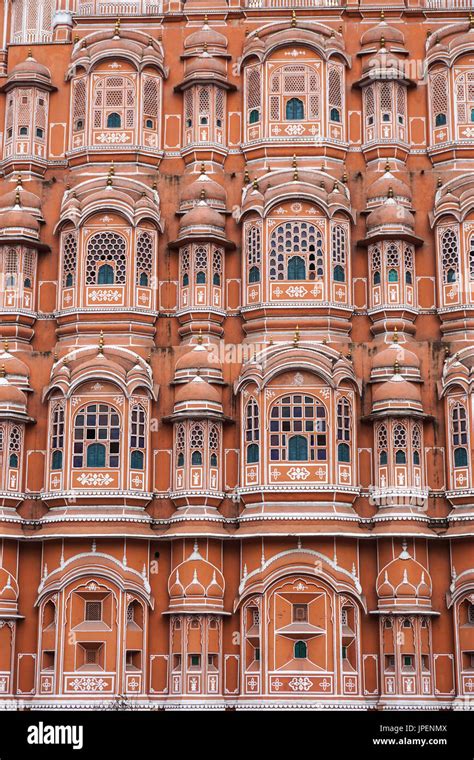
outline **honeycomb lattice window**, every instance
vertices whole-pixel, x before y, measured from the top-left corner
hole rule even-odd
[[[116,129],[130,129],[134,127],[134,119],[136,98],[135,97],[135,82],[128,77],[103,76],[95,84],[93,102],[93,126],[97,129],[111,128]]]
[[[157,118],[159,114],[160,88],[160,83],[158,78],[154,77],[145,76],[143,87],[143,112],[145,117]]]
[[[260,269],[261,265],[261,226],[253,223],[247,226],[246,231],[247,272],[248,280],[249,283],[255,282],[259,282],[261,278],[261,273]]]
[[[324,276],[324,260],[323,237],[319,229],[313,224],[303,221],[290,221],[278,226],[273,232],[270,239],[269,275],[270,280],[305,279],[313,280]],[[298,266],[294,266],[295,261]]]
[[[56,10],[56,0],[14,0],[12,12],[12,35],[11,42],[16,43],[27,44],[31,43],[48,42],[52,41],[52,27],[53,17]]]
[[[432,121],[434,127],[447,125],[449,96],[448,91],[448,77],[447,70],[437,72],[432,74],[429,81],[430,88]]]
[[[137,241],[136,254],[136,272],[137,284],[143,286],[150,286],[151,284],[153,261],[153,240],[151,234],[144,232],[139,234]]]
[[[101,267],[105,264],[109,264],[113,271],[113,283],[108,282],[105,284],[125,284],[126,280],[126,243],[124,238],[119,234],[112,232],[105,231],[93,235],[89,240],[87,246],[86,281],[86,285],[94,285],[99,284]]]
[[[459,258],[458,239],[456,231],[452,229],[446,229],[441,236],[441,251],[442,273],[443,281],[445,284],[455,282],[458,280],[459,272]]]
[[[260,65],[247,69],[246,74],[247,96],[247,123],[254,123],[259,122],[261,118],[262,98],[262,79]]]
[[[72,126],[73,132],[82,132],[85,126],[86,114],[86,78],[84,77],[73,81],[73,97],[72,120]]]
[[[331,233],[331,248],[333,271],[333,278],[337,281],[346,281],[346,270],[347,242],[347,235],[346,228],[340,225],[333,225]]]
[[[296,96],[303,103],[303,118],[310,120],[320,119],[320,101],[321,89],[319,72],[311,66],[295,64],[280,67],[271,74],[270,81],[270,121],[279,121],[286,112],[285,104]]]
[[[74,232],[69,232],[63,236],[63,266],[62,281],[63,287],[71,287],[75,285],[77,265],[77,234]]]

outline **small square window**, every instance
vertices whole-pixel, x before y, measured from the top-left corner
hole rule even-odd
[[[200,667],[201,663],[201,656],[198,654],[191,654],[190,657],[190,666],[193,667]]]
[[[308,606],[305,604],[293,604],[293,622],[307,622],[308,618]]]
[[[85,621],[96,622],[102,620],[102,603],[99,601],[87,601],[85,608]]]

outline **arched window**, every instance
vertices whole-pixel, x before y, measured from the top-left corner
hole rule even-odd
[[[209,264],[208,249],[204,246],[200,246],[194,250],[194,258],[195,280],[196,284],[206,284],[207,280],[207,273]]]
[[[261,252],[261,229],[260,225],[254,224],[249,224],[246,228],[246,236],[245,240],[246,244],[246,249],[248,273],[248,283],[255,283],[260,282]]]
[[[388,273],[388,281],[392,283],[397,283],[399,278],[398,277],[398,271],[395,269],[390,269]]]
[[[315,225],[305,221],[288,221],[275,228],[270,239],[269,274],[271,280],[284,280],[288,278],[289,260],[296,256],[304,261],[305,269],[309,280],[318,279],[324,277],[324,261],[323,238],[321,231]]]
[[[246,69],[246,102],[249,124],[256,124],[260,122],[261,115],[262,87],[261,88],[262,80],[260,65],[250,67]]]
[[[298,98],[292,98],[287,101],[285,109],[285,116],[286,120],[303,120],[305,117],[304,109],[304,105],[302,100]]]
[[[406,427],[401,424],[396,424],[393,430],[393,446],[395,453],[395,464],[406,464],[407,458],[406,454],[407,446],[407,434]]]
[[[452,283],[458,281],[459,265],[459,259],[458,240],[456,231],[452,229],[446,229],[441,236],[441,249],[442,269],[443,283]]]
[[[114,284],[114,270],[112,266],[108,264],[103,264],[99,266],[97,276],[97,284]]]
[[[345,274],[343,269],[341,265],[336,265],[334,268],[333,273],[333,277],[335,282],[344,282],[345,278]]]
[[[63,460],[64,438],[64,404],[61,402],[53,404],[51,418],[51,449],[52,453],[51,466],[52,470],[58,470],[62,469]]]
[[[464,448],[456,448],[454,451],[454,463],[455,467],[466,467],[468,463],[467,450]]]
[[[204,426],[200,423],[195,423],[191,426],[190,435],[191,465],[195,466],[202,466],[203,462],[204,446]]]
[[[271,462],[284,461],[290,461],[290,442],[295,434],[305,439],[307,448],[306,461],[313,462],[322,462],[327,461],[327,420],[325,407],[320,401],[309,395],[296,394],[281,397],[272,405],[270,413],[270,458]]]
[[[416,466],[420,465],[421,457],[421,430],[420,426],[416,424],[412,429],[412,450],[413,464]]]
[[[72,287],[75,282],[75,274],[77,270],[77,232],[69,232],[64,235],[62,242],[62,255],[63,277],[63,287]]]
[[[151,284],[154,250],[153,239],[150,233],[146,232],[142,232],[138,235],[136,249],[136,277],[139,285],[145,287],[149,287]]]
[[[86,276],[86,285],[107,284],[125,284],[126,280],[126,243],[124,238],[120,235],[114,232],[103,231],[95,234],[88,240],[87,247]]]
[[[294,647],[294,659],[303,659],[307,658],[307,646],[306,642],[300,640],[295,642]]]
[[[474,279],[474,235],[471,235],[469,241],[468,259],[469,267],[469,278],[472,282]]]
[[[328,106],[329,118],[331,122],[340,123],[342,120],[343,92],[343,65],[333,63],[328,65]]]
[[[249,114],[249,123],[252,124],[258,123],[260,119],[260,114],[258,110],[256,109],[252,109]]]
[[[18,468],[19,464],[19,457],[21,448],[22,438],[22,434],[21,429],[17,426],[11,427],[9,438],[9,466],[13,468]]]
[[[451,442],[454,452],[454,467],[466,467],[468,463],[467,445],[468,441],[466,408],[460,403],[454,403],[451,409]]]
[[[97,468],[106,467],[106,448],[104,444],[98,443],[92,443],[87,448],[87,467]]]
[[[210,466],[214,468],[218,466],[218,456],[220,449],[220,432],[218,426],[214,424],[210,424],[208,432],[208,442],[209,460]]]
[[[381,424],[377,431],[377,446],[379,457],[379,465],[384,466],[388,464],[388,440],[387,427]]]
[[[212,279],[213,285],[220,286],[222,281],[223,257],[222,253],[220,249],[214,249],[212,255],[213,275]]]
[[[146,414],[145,410],[141,404],[137,404],[132,407],[130,425],[130,465],[132,469],[144,470],[144,456],[146,436]]]
[[[246,407],[245,420],[245,434],[246,456],[246,460],[248,464],[259,462],[259,447],[260,435],[259,408],[256,399],[251,399]]]
[[[449,100],[448,87],[447,70],[443,70],[432,74],[429,81],[430,85],[429,89],[430,93],[432,117],[435,128],[446,126],[447,124],[448,104]]]
[[[92,467],[101,467],[118,468],[120,464],[120,438],[122,434],[119,415],[115,409],[108,404],[94,403],[81,408],[74,419],[73,468]]]
[[[288,443],[288,461],[307,461],[308,457],[308,441],[304,436],[300,435],[296,435],[289,438]]]
[[[288,267],[287,280],[302,280],[306,279],[305,262],[301,257],[297,256],[292,256],[288,261]]]
[[[186,430],[184,424],[181,423],[177,426],[176,430],[175,449],[177,458],[176,461],[178,467],[184,467],[185,463],[186,439]]]
[[[352,418],[351,403],[347,397],[341,397],[337,403],[337,430],[338,452],[338,462],[350,462],[350,448],[349,444],[351,440],[351,428]]]
[[[113,113],[108,114],[106,124],[107,128],[114,129],[121,129],[121,115],[115,112],[111,112]]]

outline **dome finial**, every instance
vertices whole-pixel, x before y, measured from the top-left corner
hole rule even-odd
[[[200,200],[201,202],[205,202],[206,198],[206,193],[204,188],[202,188],[200,192]]]
[[[291,26],[292,28],[296,27],[297,23],[296,16],[296,11],[294,10],[292,10],[292,15]]]
[[[20,187],[18,186],[17,185],[15,196],[15,206],[20,208],[21,204]]]
[[[296,325],[296,327],[293,342],[294,346],[297,346],[299,342],[300,338],[300,334],[299,325]]]
[[[381,49],[385,48],[385,38],[382,36],[380,39],[380,47]]]
[[[474,18],[472,12],[469,12],[469,25],[471,29],[473,28],[474,24]]]
[[[393,370],[394,370],[394,374],[397,375],[399,374],[400,367],[397,359],[394,363]]]
[[[98,348],[98,353],[99,355],[103,355],[104,351],[104,339],[103,332],[101,329],[100,334]]]
[[[391,186],[389,186],[387,196],[389,199],[393,199],[394,195],[393,191],[393,187]]]
[[[254,179],[252,185],[252,186],[254,190],[258,190],[258,183],[257,179]]]
[[[116,38],[120,37],[120,34],[121,20],[119,16],[116,20],[114,28],[114,37]]]
[[[298,181],[298,170],[296,158],[296,156],[294,153],[293,157],[292,166],[294,171],[293,174],[293,179],[294,181]]]
[[[5,366],[6,365],[2,364],[0,370],[0,378],[5,378],[6,374]]]
[[[395,343],[398,343],[399,338],[398,337],[398,330],[397,326],[394,326],[394,329],[392,341]]]
[[[202,345],[203,341],[202,332],[202,328],[200,328],[199,331],[198,335],[197,340],[198,345]]]
[[[4,347],[5,354],[6,353],[8,353],[9,347],[9,343],[8,338],[5,338],[3,343]]]
[[[385,20],[385,16],[384,9],[382,9],[380,13],[381,22]]]
[[[245,185],[246,185],[250,183],[250,177],[247,169],[245,169],[243,181]]]
[[[439,176],[437,180],[437,188],[439,189],[441,188],[443,183],[442,184],[442,180],[440,176]]]
[[[33,58],[32,53],[32,49],[30,48],[28,48],[27,55],[27,59],[31,59]]]
[[[390,164],[388,158],[385,164],[385,172],[389,172],[390,170]]]
[[[202,162],[201,165],[201,174],[206,174],[206,170],[204,162]]]
[[[20,173],[17,176],[17,185],[18,187],[22,187],[23,182],[22,181],[22,177]]]

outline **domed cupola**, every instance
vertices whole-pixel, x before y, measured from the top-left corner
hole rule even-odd
[[[405,379],[412,381],[421,381],[421,376],[420,369],[421,363],[419,357],[412,351],[408,348],[406,343],[400,343],[398,337],[398,331],[395,329],[391,342],[385,347],[377,352],[373,358],[371,372],[371,380],[374,382],[386,381],[392,377],[395,363],[397,363],[401,373]]]
[[[369,187],[367,193],[367,211],[372,210],[385,202],[391,191],[392,196],[397,203],[410,209],[412,204],[412,194],[410,189],[404,181],[396,177],[390,170],[390,165],[387,161],[384,174],[373,182]]]
[[[400,374],[398,362],[395,362],[392,375],[390,379],[377,385],[373,391],[373,395],[372,414],[377,416],[396,413],[407,415],[414,413],[417,415],[423,414],[423,410],[420,391],[418,386],[407,380]]]
[[[29,390],[29,370],[26,364],[18,358],[12,355],[9,351],[9,344],[8,340],[5,340],[3,349],[0,353],[0,365],[5,371],[5,376],[7,380],[15,386],[19,386],[25,390]]]
[[[399,556],[382,568],[376,580],[376,589],[378,597],[378,606],[380,610],[403,612],[425,612],[431,609],[432,581],[430,575],[426,569],[408,553],[405,541]]]
[[[0,419],[27,420],[27,400],[25,394],[18,388],[7,380],[6,376],[5,365],[1,365],[0,372]]]
[[[216,416],[221,417],[223,413],[222,401],[220,391],[205,380],[197,373],[192,381],[177,387],[175,397],[174,414],[185,417],[192,413],[206,416]]]
[[[420,245],[423,243],[422,239],[414,235],[414,216],[408,208],[397,201],[394,197],[394,192],[392,186],[388,186],[387,195],[385,201],[379,206],[370,212],[367,218],[367,234],[365,240],[366,245],[376,241],[391,239],[403,240]]]
[[[169,576],[168,587],[170,601],[168,613],[182,612],[209,613],[223,612],[225,582],[221,571],[213,564],[202,557],[196,541],[192,552],[187,559],[176,567]]]
[[[209,381],[222,382],[223,377],[222,372],[222,366],[217,353],[216,347],[210,344],[204,345],[202,335],[199,335],[195,346],[181,355],[177,360],[175,366],[175,381],[180,383],[190,381],[198,374],[204,380]]]
[[[180,200],[180,212],[185,212],[191,209],[198,204],[204,196],[208,205],[212,208],[222,213],[226,211],[226,206],[227,196],[225,188],[206,173],[205,165],[201,164],[201,172],[198,178],[193,181],[183,190]]]

